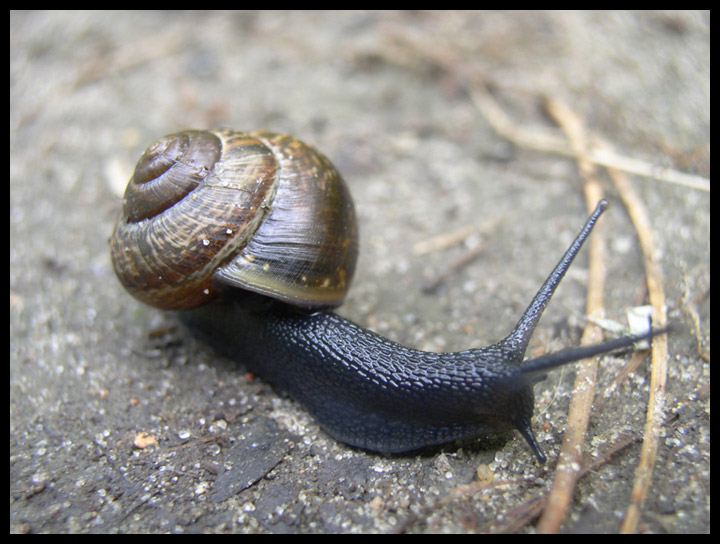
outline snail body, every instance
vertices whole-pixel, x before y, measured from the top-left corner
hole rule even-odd
[[[491,346],[452,353],[429,353],[400,346],[329,311],[342,302],[352,279],[357,255],[357,224],[350,194],[341,176],[322,154],[291,136],[262,132],[217,131],[188,131],[159,139],[141,158],[126,191],[122,213],[111,239],[111,253],[116,274],[128,291],[142,301],[160,308],[181,310],[181,320],[218,350],[240,361],[303,404],[329,434],[340,441],[372,451],[400,452],[517,428],[542,463],[545,459],[531,426],[534,405],[533,386],[550,368],[630,345],[653,332],[570,349],[523,361],[525,350],[544,309],[608,202],[601,201],[508,337]]]

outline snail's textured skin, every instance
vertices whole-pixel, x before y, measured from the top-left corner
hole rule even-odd
[[[219,350],[235,358],[300,401],[332,436],[343,442],[374,451],[400,452],[514,428],[521,432],[541,462],[546,459],[532,432],[533,384],[550,368],[629,345],[651,333],[573,349],[523,361],[529,340],[547,304],[608,202],[602,200],[536,295],[510,334],[496,345],[453,353],[431,353],[405,348],[324,309],[341,304],[352,279],[357,255],[357,227],[352,199],[342,178],[324,155],[292,136],[263,132],[215,131],[188,131],[160,139],[143,154],[126,191],[122,213],[111,239],[111,253],[116,274],[126,289],[138,299],[160,308],[183,310],[181,319]]]
[[[533,408],[532,386],[517,373],[512,349],[494,346],[454,353],[435,353],[413,350],[388,340],[330,312],[301,313],[278,303],[259,311],[248,311],[242,304],[229,300],[183,313],[183,319],[225,354],[244,362],[251,369],[291,395],[308,409],[327,432],[340,441],[369,450],[385,452],[401,452],[514,428],[529,432]]]
[[[321,311],[309,314],[278,302],[258,299],[256,295],[227,296],[209,305],[181,312],[181,320],[219,352],[240,362],[303,404],[325,430],[339,441],[369,450],[390,453],[404,452],[457,440],[516,429],[523,435],[540,462],[546,460],[531,427],[534,404],[533,386],[547,371],[560,365],[609,351],[630,346],[635,342],[650,337],[652,333],[624,337],[598,344],[570,349],[523,361],[524,352],[527,346],[526,322],[523,318],[511,334],[499,343],[482,348],[450,353],[423,352],[400,345],[331,312]],[[544,300],[536,298],[524,317],[532,316]]]

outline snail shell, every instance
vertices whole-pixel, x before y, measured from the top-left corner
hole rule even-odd
[[[260,293],[305,308],[335,307],[344,300],[353,277],[358,254],[358,229],[352,198],[343,179],[324,155],[292,136],[267,132],[246,132],[224,129],[207,131],[186,131],[161,138],[148,148],[139,161],[125,192],[122,213],[111,239],[111,253],[114,269],[121,282],[132,295],[150,305],[165,309],[185,309],[198,306],[212,299],[226,285]]]

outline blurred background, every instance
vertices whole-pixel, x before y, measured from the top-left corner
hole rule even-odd
[[[572,159],[510,137],[526,130],[563,139],[547,103],[561,103],[581,117],[588,132],[618,154],[658,172],[664,168],[701,188],[635,175],[630,181],[649,213],[670,316],[683,325],[671,339],[666,407],[668,420],[640,530],[651,532],[709,532],[709,399],[695,395],[709,387],[709,300],[710,14],[702,11],[462,12],[48,12],[10,13],[10,531],[17,532],[467,532],[491,530],[499,515],[513,512],[551,478],[552,463],[540,468],[517,434],[491,446],[449,447],[421,455],[384,457],[348,448],[325,435],[303,409],[185,335],[172,316],[143,306],[125,293],[113,275],[107,243],[136,159],[155,138],[182,129],[224,126],[292,133],[323,151],[344,175],[354,196],[361,228],[361,256],[355,284],[341,314],[397,341],[426,350],[460,350],[495,342],[508,332],[587,216],[577,165]],[[600,173],[610,205],[602,229],[608,241],[606,303],[607,318],[624,323],[627,309],[647,302],[642,261],[633,228],[613,186]],[[616,532],[626,505],[640,446],[637,441],[601,469],[583,479],[564,530],[570,532]],[[247,423],[272,420],[294,445],[258,483],[220,502],[210,498],[235,439]],[[550,351],[577,343],[584,319],[587,260],[581,255],[549,307],[530,348]],[[645,364],[593,426],[589,444],[605,443],[621,431],[643,434],[649,371]],[[537,387],[536,423],[549,458],[559,448],[573,371],[568,368]],[[476,480],[479,465],[513,486],[482,496],[457,489]],[[504,134],[489,104],[501,111],[514,127]],[[421,243],[447,233],[457,237],[428,249]],[[148,446],[136,443],[141,432],[153,437]],[[511,530],[532,531],[531,520]],[[618,360],[604,383],[623,365]],[[453,266],[471,254],[468,265]]]

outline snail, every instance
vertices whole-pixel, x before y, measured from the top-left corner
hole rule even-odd
[[[358,251],[358,228],[352,198],[344,181],[325,155],[290,135],[218,129],[209,131],[187,131],[163,137],[144,151],[126,188],[121,215],[111,237],[111,255],[115,273],[124,287],[138,300],[161,309],[180,310],[181,320],[220,351],[235,358],[304,405],[326,432],[339,441],[370,451],[398,453],[517,428],[541,463],[547,460],[530,426],[534,408],[533,386],[551,368],[624,347],[663,331],[652,331],[523,360],[529,340],[549,300],[607,204],[601,201],[509,335],[495,345],[452,353],[430,353],[403,347],[330,311],[343,302],[353,277]]]

